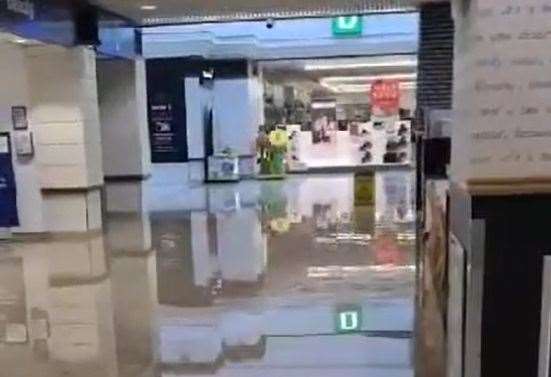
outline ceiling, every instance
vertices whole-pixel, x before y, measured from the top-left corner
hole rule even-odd
[[[262,19],[273,18],[286,18],[326,16],[365,13],[369,12],[408,11],[413,10],[422,2],[431,2],[436,0],[287,0],[149,0],[92,0],[91,2],[106,9],[131,19],[142,25],[150,25],[183,23]]]
[[[264,77],[269,81],[278,84],[299,86],[309,92],[319,95],[331,95],[361,93],[368,93],[371,83],[378,79],[394,79],[399,81],[404,89],[415,89],[417,66],[417,56],[405,55],[393,55],[389,56],[364,57],[360,58],[343,58],[318,60],[308,59],[261,62]]]

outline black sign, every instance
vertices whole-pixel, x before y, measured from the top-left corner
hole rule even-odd
[[[0,228],[7,228],[19,226],[19,221],[17,209],[17,204],[15,180],[12,162],[11,150],[9,134],[7,133],[0,133]]]
[[[178,152],[178,147],[176,137],[177,130],[175,129],[173,108],[171,104],[159,104],[150,106],[150,121],[151,139],[152,153],[159,154],[169,153],[170,154]]]
[[[12,112],[12,117],[13,129],[16,130],[26,130],[28,127],[27,112],[27,108],[24,106],[13,106],[11,110]]]

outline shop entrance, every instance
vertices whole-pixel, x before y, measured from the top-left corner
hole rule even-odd
[[[417,56],[404,54],[346,58],[281,60],[260,62],[264,87],[264,101],[265,133],[279,128],[285,130],[289,138],[287,161],[289,172],[315,172],[354,171],[362,168],[387,167],[407,168],[413,166],[414,156],[411,142],[412,128],[412,115],[415,111]]]

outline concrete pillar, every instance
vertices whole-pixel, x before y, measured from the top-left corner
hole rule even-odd
[[[139,257],[135,255],[120,255],[111,260],[114,312],[118,370],[120,377],[128,377],[136,375],[137,371],[141,372],[152,364],[155,355],[153,330],[155,307],[157,303],[156,286],[156,259],[154,251]],[[134,279],[127,278],[134,275]]]
[[[29,118],[36,133],[36,142],[39,180],[42,193],[45,231],[84,231],[101,228],[100,188],[103,183],[103,174],[101,156],[101,143],[97,97],[95,54],[93,50],[83,47],[68,49],[55,46],[39,46],[26,49],[30,109]]]
[[[68,231],[84,231],[101,228],[100,188],[103,183],[103,177],[96,80],[95,52],[89,48],[79,47],[70,49],[46,45],[22,47],[9,42],[0,45],[0,75],[4,84],[0,90],[0,130],[12,132],[12,142],[15,134],[12,126],[11,111],[13,106],[23,106],[27,107],[28,129],[32,134],[34,155],[14,156],[13,160],[18,198],[18,210],[20,218],[20,227],[12,229],[16,232],[30,233]]]
[[[151,160],[147,119],[147,101],[145,65],[143,60],[131,60],[118,59],[114,60],[100,60],[97,64],[99,98],[104,172],[107,179],[114,178],[136,178],[141,179],[150,175],[151,171]]]

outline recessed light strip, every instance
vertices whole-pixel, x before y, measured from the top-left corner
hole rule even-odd
[[[416,73],[401,73],[397,74],[376,75],[366,76],[337,76],[327,77],[320,79],[320,83],[327,83],[350,82],[372,82],[378,80],[414,80],[418,77]]]
[[[371,89],[371,84],[336,84],[332,85],[326,83],[321,85],[335,93],[356,93],[369,92]],[[417,88],[417,84],[414,82],[400,82],[400,89],[405,90],[412,90]]]
[[[157,6],[152,4],[145,4],[140,6],[140,9],[144,11],[153,11],[157,9]]]
[[[384,62],[361,62],[353,63],[331,64],[309,64],[305,65],[304,70],[307,71],[335,70],[344,69],[374,68],[384,68],[407,67],[417,67],[418,64],[416,59],[414,60],[388,61]]]

